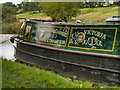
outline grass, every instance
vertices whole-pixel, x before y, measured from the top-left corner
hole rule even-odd
[[[104,23],[107,18],[113,16],[117,16],[120,14],[118,12],[120,11],[119,7],[102,7],[100,8],[88,8],[80,9],[80,12],[77,17],[73,18],[68,22],[75,23],[76,23],[76,20],[81,20],[83,24],[84,23]],[[28,12],[16,15],[18,16],[16,17],[24,17],[28,19],[41,19],[50,20],[51,18],[45,14],[43,13],[31,14],[35,11],[31,12]]]
[[[103,23],[107,22],[105,21],[108,17],[117,16],[120,14],[118,12],[119,8],[117,7],[104,7],[100,8],[91,8],[81,9],[81,14],[76,17],[77,18],[73,18],[74,23],[76,20],[81,20],[83,24],[84,23]]]
[[[8,61],[5,59],[3,60],[2,61],[2,87],[5,88],[109,88],[106,86],[102,86],[98,84],[97,86],[92,87],[93,83],[88,82],[84,82],[80,80],[75,80],[74,78],[73,82],[70,78],[66,78],[54,73],[50,71],[46,71],[42,69],[32,66],[26,66],[26,64],[22,64],[10,61]]]
[[[39,13],[39,11],[30,11],[22,13],[23,14],[28,14]]]
[[[50,20],[52,18],[48,17],[45,13],[38,13],[34,14],[30,12],[26,12],[26,13],[19,14],[18,13],[17,18],[20,17],[24,17],[28,19],[37,19]]]

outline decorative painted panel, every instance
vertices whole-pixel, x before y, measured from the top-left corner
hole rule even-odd
[[[69,42],[68,47],[80,49],[94,50],[103,51],[108,51],[112,52],[114,49],[116,37],[117,32],[117,28],[103,28],[95,27],[97,28],[93,27],[73,27],[71,30]]]

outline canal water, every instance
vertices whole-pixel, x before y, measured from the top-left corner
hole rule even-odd
[[[6,58],[6,59],[14,61],[15,60],[14,55],[14,50],[13,43],[10,42],[10,37],[15,36],[15,34],[0,34],[0,58],[3,57],[1,58]]]

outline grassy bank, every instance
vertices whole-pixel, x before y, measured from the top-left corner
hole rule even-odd
[[[99,8],[88,8],[80,9],[80,12],[76,18],[72,18],[72,20],[68,21],[74,23],[75,23],[77,19],[78,21],[78,19],[82,21],[82,23],[100,23],[105,22],[105,18],[106,19],[109,17],[113,16],[117,16],[120,14],[118,12],[120,11],[118,7],[103,7]],[[41,13],[34,14],[31,12],[25,12],[27,13],[18,14],[17,17],[24,17],[28,19],[41,19],[50,20],[51,18],[47,16],[45,15],[47,14]]]
[[[27,13],[17,14],[17,18],[20,17],[25,17],[27,19],[37,19],[50,20],[52,18],[48,16],[44,13],[35,13],[35,14],[31,12],[25,12]],[[34,12],[34,11],[33,10],[33,12]]]
[[[91,8],[81,9],[81,15],[78,15],[75,19],[75,20],[79,19],[83,22],[81,23],[103,23],[107,21],[105,21],[108,17],[117,16],[119,15],[119,11],[120,11],[118,7],[102,7],[100,8]]]
[[[42,69],[35,67],[27,66],[24,64],[22,64],[10,61],[2,60],[2,87],[5,88],[107,88],[107,86],[103,86],[97,85],[93,86],[93,83],[85,82],[83,82],[79,80],[71,80],[70,78],[66,78],[54,73],[50,71],[46,71]]]

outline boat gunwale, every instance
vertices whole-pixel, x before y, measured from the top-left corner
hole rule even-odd
[[[100,23],[73,23],[61,22],[47,22],[35,21],[36,20],[30,21],[28,19],[27,23],[28,22],[31,23],[29,22],[34,23],[40,23],[51,24],[64,25],[120,25],[120,23],[116,22],[112,22]]]

